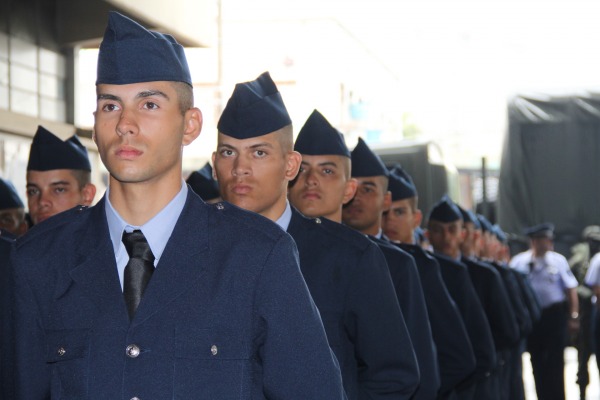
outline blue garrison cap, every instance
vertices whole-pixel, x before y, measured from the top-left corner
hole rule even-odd
[[[404,171],[400,165],[396,165],[390,170],[388,191],[390,189],[392,196],[392,201],[403,200],[403,199],[412,198],[417,196],[417,190],[410,176]]]
[[[462,215],[457,205],[445,194],[440,201],[434,205],[429,215],[429,221],[433,220],[438,221],[444,223],[448,223],[453,222],[458,220],[462,220]]]
[[[218,122],[217,127],[219,132],[237,139],[246,139],[265,135],[278,130],[292,123],[280,93],[268,72],[264,72],[256,80],[237,84]]]
[[[481,228],[483,232],[488,232],[493,233],[493,226],[491,222],[484,216],[480,214],[476,214],[477,218],[479,221]]]
[[[544,237],[549,238],[553,238],[554,226],[552,223],[543,223],[533,226],[529,227],[524,230],[524,234],[532,238],[542,238]]]
[[[302,154],[311,155],[340,155],[350,158],[351,154],[345,143],[343,136],[337,129],[333,127],[321,113],[315,109],[308,118],[304,125],[301,129],[296,139],[294,149]]]
[[[10,181],[0,178],[0,210],[10,209],[15,208],[24,208],[24,204],[18,195],[16,190],[14,186]]]
[[[494,224],[492,227],[494,233],[499,242],[504,243],[508,242],[508,238],[504,232],[498,224]]]
[[[217,181],[213,178],[211,165],[207,163],[200,169],[191,173],[186,182],[190,185],[193,191],[205,200],[211,200],[221,196],[220,195]]]
[[[147,30],[136,22],[116,12],[110,12],[108,21],[103,40],[99,47],[96,84],[125,84],[155,81],[170,81],[185,82],[191,86],[192,82],[190,73],[183,47],[170,35]]]
[[[46,129],[39,125],[31,145],[27,170],[42,171],[61,169],[67,169],[91,171],[91,166],[88,157],[87,149],[82,145],[76,135],[74,135],[65,141],[62,140]]]
[[[467,210],[458,205],[457,206],[458,208],[461,213],[463,221],[466,223],[471,223],[474,225],[475,229],[481,229],[481,225],[475,213],[470,210]]]
[[[356,146],[351,153],[351,164],[352,176],[355,177],[384,176],[389,177],[389,172],[382,161],[367,145],[362,138],[359,138]]]

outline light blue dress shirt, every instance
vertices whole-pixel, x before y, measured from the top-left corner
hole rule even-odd
[[[111,204],[109,198],[109,187],[105,195],[105,211],[108,223],[109,232],[115,255],[121,288],[123,288],[123,279],[125,266],[129,260],[129,256],[122,241],[123,231],[130,232],[137,229],[141,230],[148,242],[155,259],[154,265],[157,266],[161,256],[184,206],[186,201],[188,189],[186,184],[182,180],[182,185],[180,190],[176,196],[156,215],[142,226],[136,226],[128,224],[118,213]]]
[[[287,231],[287,229],[291,220],[292,214],[291,207],[288,201],[286,199],[286,207],[283,213],[275,223],[281,227],[284,231]]]

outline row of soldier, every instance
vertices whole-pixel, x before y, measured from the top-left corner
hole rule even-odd
[[[543,313],[525,272],[507,266],[506,237],[498,227],[444,197],[428,214],[426,237],[419,230],[422,218],[416,187],[399,165],[389,170],[361,139],[351,153],[341,134],[315,109],[293,141],[292,123],[281,96],[268,73],[236,86],[218,122],[218,144],[210,166],[189,176],[188,182],[206,202],[201,201],[182,181],[181,150],[201,133],[202,113],[193,106],[190,77],[182,47],[171,36],[150,31],[118,13],[111,13],[99,54],[94,140],[110,175],[107,193],[91,208],[95,193],[85,149],[75,137],[63,142],[41,126],[33,139],[27,171],[27,198],[33,228],[18,240],[2,239],[2,269],[2,394],[8,399],[81,398],[161,399],[165,398],[374,399],[524,399],[521,362],[524,343]],[[12,195],[18,218],[16,226],[22,227],[23,205]],[[432,248],[418,242],[424,236]]]

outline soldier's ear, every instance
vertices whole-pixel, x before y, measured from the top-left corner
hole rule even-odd
[[[94,184],[90,183],[88,183],[83,187],[81,191],[82,197],[82,205],[86,206],[90,206],[92,203],[94,199],[96,191],[96,188]]]
[[[344,188],[344,192],[343,203],[344,205],[351,201],[354,197],[355,196],[358,185],[358,181],[354,178],[350,178],[346,183]]]
[[[183,138],[183,145],[185,146],[193,142],[200,134],[202,128],[203,122],[203,118],[202,113],[199,108],[193,107],[186,111],[184,117],[185,122],[185,126]]]
[[[392,201],[392,195],[391,191],[387,191],[384,195],[383,206],[383,212],[388,211],[390,209]]]
[[[420,209],[416,209],[414,213],[415,218],[414,219],[414,224],[413,228],[416,228],[421,225],[423,215]]]
[[[298,173],[302,161],[302,157],[300,153],[295,151],[288,152],[287,160],[286,164],[285,177],[288,182],[293,181],[296,177]]]

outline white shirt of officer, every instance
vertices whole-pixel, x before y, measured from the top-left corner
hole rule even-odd
[[[560,254],[553,251],[548,251],[541,257],[534,257],[532,249],[514,256],[509,265],[519,271],[527,275],[531,284],[539,299],[542,308],[546,308],[556,303],[566,301],[566,297],[565,290],[577,287],[578,283],[571,271],[566,258]]]

